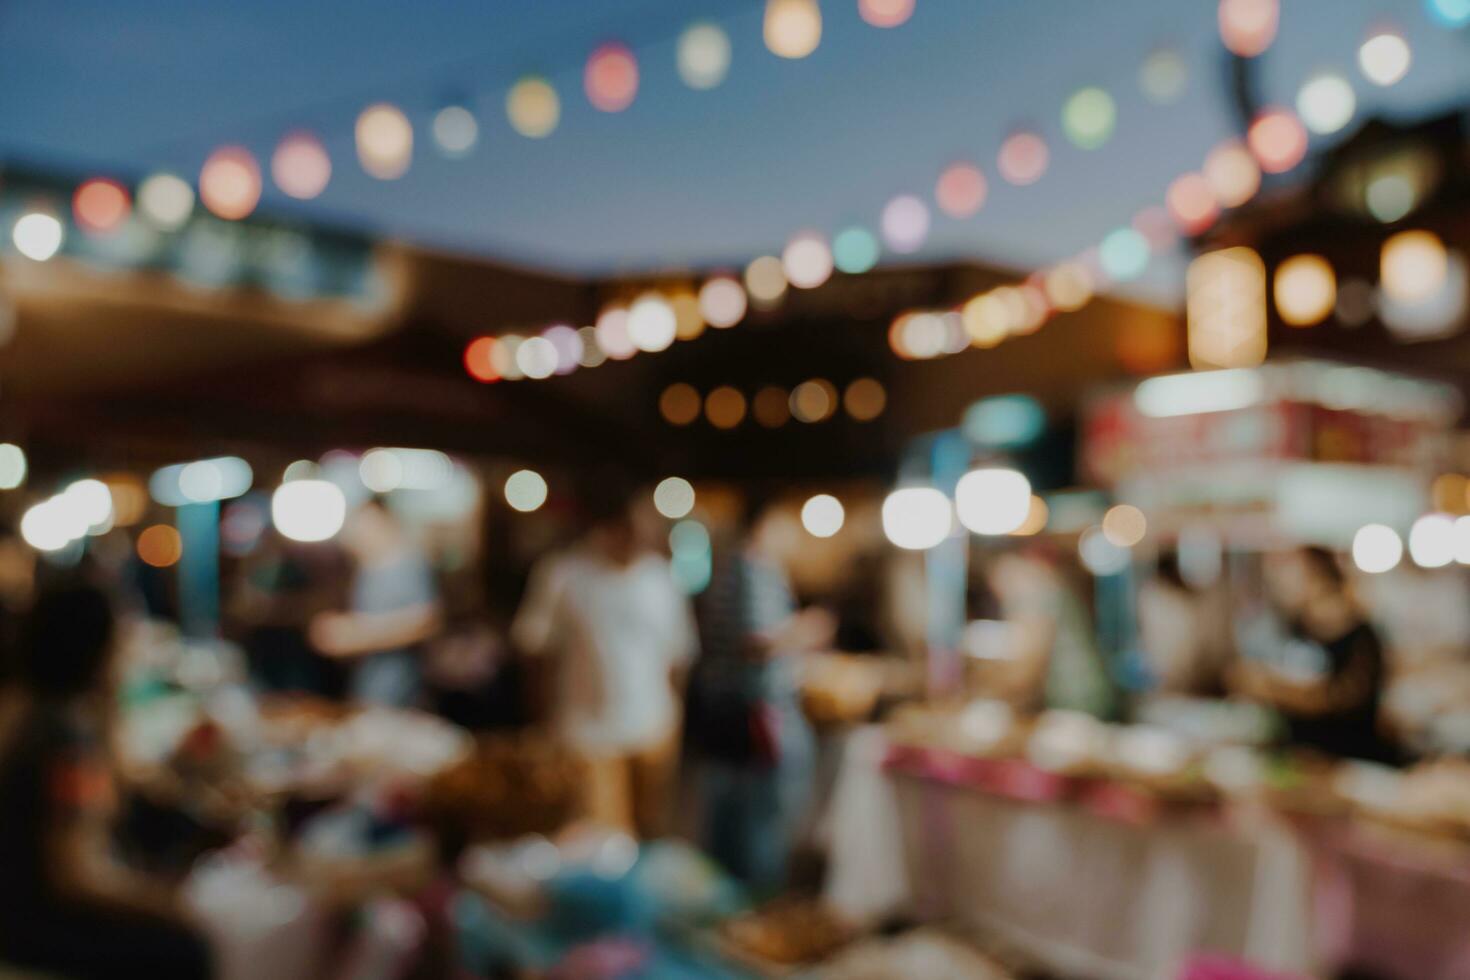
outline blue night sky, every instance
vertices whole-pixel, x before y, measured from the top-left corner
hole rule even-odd
[[[213,146],[240,141],[265,160],[279,135],[298,126],[318,131],[334,159],[334,179],[320,199],[302,204],[268,188],[261,210],[396,236],[424,245],[578,274],[732,265],[780,248],[794,230],[876,223],[884,202],[901,191],[930,197],[938,172],[955,159],[974,159],[990,176],[991,196],[977,217],[961,221],[939,216],[920,260],[972,258],[1024,268],[1075,254],[1162,197],[1166,185],[1233,130],[1213,0],[921,0],[911,22],[883,31],[860,21],[856,0],[822,0],[824,35],[818,52],[801,62],[778,59],[762,45],[760,0],[315,0],[52,0],[0,4],[0,155],[78,175],[95,172],[135,178],[162,167],[192,176]],[[1280,34],[1263,67],[1268,99],[1290,105],[1301,82],[1319,68],[1336,68],[1355,83],[1361,118],[1375,111],[1410,117],[1470,99],[1470,36],[1434,25],[1421,0],[1285,0]],[[399,181],[377,182],[358,169],[350,141],[356,112],[376,100],[392,100],[408,112],[418,130],[413,168]],[[625,41],[639,56],[642,81],[635,105],[615,116],[594,111],[581,92],[581,69],[588,51],[608,38]],[[698,18],[723,23],[735,49],[730,76],[714,91],[691,91],[676,76],[673,51],[679,30]],[[562,123],[550,139],[532,142],[511,131],[503,110],[506,88],[525,71],[546,74],[562,93]],[[1067,95],[1086,83],[1104,86],[1118,101],[1117,134],[1100,150],[1079,150],[1063,140],[1058,114]],[[1415,65],[1399,86],[1377,90],[1356,72],[1354,51],[1368,28],[1386,17],[1400,25],[1414,46]],[[1023,122],[1039,127],[1052,145],[1052,169],[1032,188],[1009,188],[995,174],[995,153],[1004,136]],[[1175,46],[1191,64],[1188,93],[1178,105],[1154,107],[1139,94],[1139,64],[1160,43]],[[451,99],[469,101],[481,123],[480,143],[468,159],[439,157],[426,129],[433,110]],[[1174,294],[1181,262],[1164,258],[1145,281],[1155,296]]]

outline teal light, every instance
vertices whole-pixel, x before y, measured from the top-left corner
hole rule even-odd
[[[1036,441],[1044,432],[1046,425],[1046,413],[1037,400],[1027,395],[1014,394],[992,397],[974,403],[965,412],[961,427],[968,441],[985,448],[1000,449],[1020,447]]]
[[[871,270],[877,263],[880,253],[879,244],[875,236],[864,228],[855,226],[843,230],[837,234],[832,243],[834,263],[840,271],[850,274],[860,274]]]
[[[1135,229],[1125,227],[1114,230],[1101,243],[1099,257],[1104,272],[1113,280],[1121,282],[1136,279],[1146,270],[1151,255],[1147,239]]]
[[[1459,28],[1470,24],[1470,0],[1426,0],[1427,11],[1435,21],[1443,26],[1451,28]]]

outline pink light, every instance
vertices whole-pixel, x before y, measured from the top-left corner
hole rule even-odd
[[[598,47],[589,57],[584,74],[584,87],[590,103],[601,111],[613,113],[627,109],[635,99],[639,83],[639,69],[633,52],[625,45],[618,42],[609,42]]]

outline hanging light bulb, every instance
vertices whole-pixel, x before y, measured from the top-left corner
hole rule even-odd
[[[767,0],[763,30],[765,43],[771,52],[783,58],[794,59],[806,58],[818,47],[822,33],[822,22],[820,10],[817,0]]]

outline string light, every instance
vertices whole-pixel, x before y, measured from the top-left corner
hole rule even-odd
[[[1283,108],[1273,108],[1262,111],[1251,124],[1247,134],[1247,143],[1263,171],[1272,174],[1279,174],[1291,170],[1303,160],[1308,148],[1308,138],[1305,128],[1293,113]]]
[[[1042,178],[1049,164],[1049,152],[1046,142],[1039,134],[1029,131],[1021,131],[1011,135],[1002,143],[997,160],[997,167],[1002,177],[1014,186],[1029,186]]]
[[[780,57],[790,59],[800,59],[806,57],[818,48],[822,33],[822,19],[817,0],[767,0],[763,28],[764,41],[770,51]]]
[[[629,331],[629,314],[627,309],[619,306],[611,306],[604,309],[599,316],[595,326],[595,333],[597,344],[611,359],[622,360],[632,357],[638,349]]]
[[[1228,139],[1212,149],[1205,160],[1203,175],[1219,204],[1231,208],[1239,207],[1251,200],[1259,190],[1261,182],[1261,172],[1255,158],[1245,144],[1235,139]],[[1199,200],[1203,205],[1204,197],[1200,194]]]
[[[744,418],[746,411],[746,401],[741,392],[730,386],[719,386],[712,390],[705,398],[705,415],[710,424],[718,429],[727,430],[737,427]]]
[[[1431,231],[1413,230],[1399,233],[1389,238],[1381,248],[1380,277],[1383,289],[1390,297],[1408,303],[1421,302],[1433,296],[1445,282],[1448,271],[1448,256],[1442,241]]]
[[[406,115],[397,107],[387,103],[377,103],[367,108],[359,115],[355,129],[355,135],[358,159],[363,170],[372,177],[383,180],[397,179],[407,172],[411,164],[413,145],[413,128]]]
[[[629,107],[637,96],[639,73],[636,59],[632,51],[624,44],[611,42],[596,48],[589,57],[584,74],[584,88],[589,101],[596,109],[611,113],[621,112]]]
[[[723,329],[735,326],[744,318],[747,308],[746,292],[739,282],[730,277],[719,276],[708,279],[701,287],[699,293],[699,304],[703,317],[712,328]]]
[[[1181,99],[1188,85],[1188,67],[1183,57],[1173,48],[1159,48],[1148,54],[1141,67],[1139,78],[1140,88],[1147,99],[1157,105],[1172,105]]]
[[[228,220],[239,220],[249,216],[254,210],[261,195],[261,175],[254,156],[243,147],[227,146],[217,150],[207,158],[201,170],[199,182],[199,195],[202,202],[216,216]]]
[[[672,425],[685,426],[693,423],[699,417],[702,401],[696,389],[686,383],[676,383],[666,388],[660,397],[659,404],[660,412],[665,421]]]
[[[1276,37],[1279,21],[1278,0],[1221,0],[1218,10],[1219,29],[1224,46],[1233,53],[1246,58],[1256,57],[1268,49]]]
[[[880,255],[878,239],[864,227],[849,227],[839,232],[834,238],[832,247],[834,262],[837,269],[848,274],[861,274],[869,271],[876,266]]]
[[[731,47],[729,37],[721,27],[706,21],[689,26],[681,35],[678,42],[676,56],[678,72],[685,85],[697,90],[707,90],[716,87],[723,82],[729,70],[731,59]]]
[[[1358,52],[1358,64],[1363,74],[1370,82],[1381,87],[1389,87],[1401,80],[1408,72],[1412,64],[1412,51],[1405,37],[1394,29],[1382,28],[1370,35],[1361,45]]]
[[[470,153],[477,142],[479,130],[478,123],[474,115],[468,108],[458,105],[449,105],[442,108],[435,114],[432,124],[432,133],[435,143],[444,155],[451,158],[460,158]]]
[[[843,404],[849,416],[858,422],[867,422],[878,418],[886,408],[887,396],[885,390],[881,383],[871,378],[860,378],[850,382],[843,395]]]
[[[647,352],[656,352],[664,350],[671,346],[677,336],[677,322],[673,309],[661,294],[650,292],[638,297],[629,310],[627,320],[628,333],[637,349]]]
[[[1104,516],[1101,526],[1103,535],[1109,543],[1121,548],[1132,548],[1143,540],[1147,532],[1147,521],[1143,512],[1136,507],[1128,504],[1120,504],[1109,509]]]
[[[109,235],[119,230],[126,221],[131,209],[131,203],[127,191],[116,181],[104,179],[92,179],[80,184],[73,197],[73,214],[77,224],[83,231],[93,235]]]
[[[307,200],[319,196],[329,183],[332,170],[331,161],[320,140],[310,133],[297,132],[286,135],[276,147],[271,159],[272,178],[282,192],[293,198]]]
[[[1098,149],[1112,137],[1116,121],[1116,105],[1111,95],[1102,88],[1091,86],[1077,91],[1064,104],[1062,115],[1062,125],[1068,139],[1080,148],[1087,150]]]
[[[506,109],[508,119],[513,129],[522,136],[533,139],[541,139],[550,136],[558,126],[560,115],[560,99],[555,90],[547,80],[536,76],[528,76],[516,82],[507,94]]]
[[[765,428],[772,429],[780,428],[790,420],[789,395],[784,389],[776,386],[765,386],[758,391],[752,401],[752,414],[758,424]]]
[[[835,387],[826,379],[812,379],[795,386],[790,397],[790,409],[792,417],[803,423],[816,423],[824,421],[832,416],[837,407],[838,397]]]
[[[182,227],[191,215],[194,203],[194,192],[188,183],[178,176],[168,173],[157,173],[146,178],[139,187],[137,197],[139,211],[148,221],[161,230],[171,231]]]
[[[1115,229],[1106,236],[1100,246],[1099,258],[1105,273],[1115,281],[1124,282],[1138,278],[1147,268],[1151,256],[1147,240],[1138,232],[1130,227]]]
[[[1166,194],[1166,203],[1173,218],[1185,233],[1193,235],[1204,231],[1214,223],[1219,213],[1219,207],[1213,187],[1206,177],[1197,173],[1190,173],[1181,176],[1171,183]]]
[[[484,383],[491,383],[501,379],[501,375],[495,364],[495,353],[496,341],[494,337],[484,336],[472,340],[466,347],[463,358],[465,367],[472,378]]]
[[[19,252],[27,258],[37,261],[47,261],[59,251],[64,239],[64,230],[60,221],[53,215],[38,211],[33,211],[24,214],[17,219],[12,228],[12,241]]]
[[[875,27],[884,28],[892,28],[900,26],[910,20],[915,8],[915,0],[859,0],[858,6],[860,15],[864,21]]]
[[[832,253],[822,236],[814,232],[801,232],[792,238],[783,252],[782,260],[785,277],[792,286],[803,289],[811,289],[820,286],[830,278],[834,267]]]
[[[1296,103],[1297,112],[1308,129],[1320,135],[1327,135],[1339,131],[1351,121],[1356,110],[1356,96],[1350,83],[1338,73],[1324,72],[1313,76],[1299,90]]]
[[[884,240],[889,248],[901,255],[919,251],[928,235],[930,224],[929,210],[922,200],[913,195],[901,195],[890,200],[883,210],[881,217],[881,228]]]
[[[952,218],[963,219],[976,215],[984,203],[988,192],[987,182],[982,171],[971,163],[954,163],[945,169],[936,184],[935,197],[940,210]]]
[[[786,292],[788,285],[782,261],[774,256],[762,256],[753,260],[747,267],[745,273],[745,287],[750,299],[759,306],[770,309],[779,302]]]

